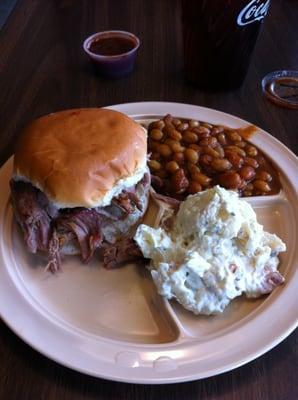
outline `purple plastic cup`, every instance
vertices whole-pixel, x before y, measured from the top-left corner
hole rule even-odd
[[[119,78],[127,75],[131,73],[134,67],[137,51],[140,45],[140,41],[138,37],[129,32],[113,30],[114,31],[105,31],[96,33],[88,37],[83,44],[83,48],[100,73],[105,76],[111,78]],[[121,49],[120,43],[130,43],[130,46],[124,46],[123,51]],[[100,54],[100,45],[103,50],[103,54]],[[99,49],[95,49],[97,45]],[[112,54],[104,54],[109,52]]]

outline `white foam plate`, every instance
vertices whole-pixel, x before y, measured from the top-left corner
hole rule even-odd
[[[0,169],[0,313],[2,318],[15,333],[33,348],[61,364],[93,376],[125,382],[142,383],[167,383],[187,381],[211,376],[230,370],[256,358],[275,346],[291,333],[297,325],[298,277],[298,251],[297,242],[298,210],[297,179],[298,161],[294,154],[269,134],[260,129],[250,140],[265,152],[276,164],[281,173],[282,190],[277,196],[259,197],[249,199],[265,229],[279,235],[287,244],[287,252],[281,256],[281,270],[287,282],[269,295],[257,300],[248,300],[243,297],[234,301],[221,316],[205,317],[192,315],[173,302],[169,303],[158,295],[147,271],[139,266],[131,264],[116,270],[104,270],[97,259],[88,265],[83,265],[77,257],[69,257],[64,261],[62,272],[55,275],[45,273],[42,259],[27,253],[19,230],[12,218],[12,211],[9,202],[9,181],[12,169],[12,158]],[[238,118],[215,110],[184,104],[156,102],[122,104],[110,107],[130,115],[141,122],[169,113],[179,117],[192,118],[237,128],[246,126],[250,124]]]

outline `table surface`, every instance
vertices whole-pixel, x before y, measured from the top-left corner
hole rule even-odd
[[[226,93],[209,93],[201,91],[185,82],[182,71],[182,47],[179,6],[178,1],[170,0],[155,1],[75,0],[46,1],[38,0],[19,0],[15,8],[0,33],[0,166],[13,152],[13,145],[22,127],[35,117],[62,109],[81,107],[98,106],[141,101],[171,101],[205,106],[236,115],[261,127],[276,137],[297,154],[298,112],[277,107],[266,100],[262,95],[260,84],[262,77],[270,71],[282,69],[297,69],[298,63],[297,41],[298,29],[298,3],[292,0],[273,0],[263,31],[260,36],[245,82],[239,90]],[[297,343],[298,335],[297,330],[270,352],[242,367],[219,376],[188,383],[169,385],[136,385],[111,382],[86,376],[61,366],[34,351],[11,332],[4,323],[0,321],[0,399],[134,399],[138,398],[151,399],[256,399],[298,399],[297,378]],[[85,37],[94,32],[107,29],[119,29],[131,31],[138,35],[142,42],[135,71],[128,77],[116,81],[104,79],[95,73],[82,51],[81,45]]]

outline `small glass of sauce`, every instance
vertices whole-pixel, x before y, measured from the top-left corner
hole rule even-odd
[[[103,75],[112,78],[117,78],[125,76],[132,72],[135,62],[137,51],[140,45],[140,41],[138,37],[129,32],[121,31],[105,31],[93,34],[84,41],[83,46],[84,50],[99,70]]]

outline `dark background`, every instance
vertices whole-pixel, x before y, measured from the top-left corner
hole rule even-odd
[[[151,1],[147,0],[59,0],[19,0],[0,32],[0,165],[12,154],[14,142],[22,127],[35,117],[55,111],[74,107],[103,106],[121,103],[152,100],[184,102],[218,109],[238,116],[265,129],[284,143],[297,154],[298,120],[297,111],[278,108],[263,97],[260,84],[264,74],[279,69],[297,69],[298,63],[297,39],[298,35],[298,3],[294,0],[273,0],[271,8],[258,42],[245,82],[239,90],[225,93],[211,93],[203,92],[185,82],[182,72],[182,45],[179,4],[176,0]],[[297,331],[270,352],[243,367],[225,374],[200,381],[166,386],[137,385],[114,383],[85,376],[56,364],[32,350],[12,333],[4,324],[0,321],[0,399],[172,399],[216,399],[293,400],[298,398],[297,379]],[[138,35],[142,42],[135,71],[131,76],[115,81],[104,79],[95,73],[82,50],[82,42],[89,34],[106,29],[121,29],[131,31]],[[5,14],[10,10],[6,1]]]

